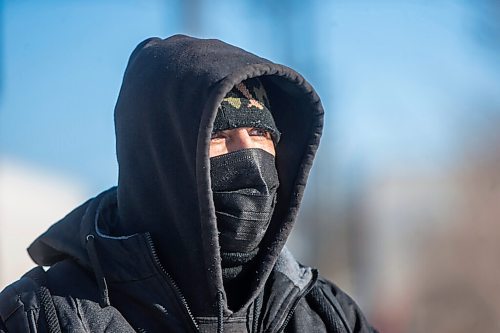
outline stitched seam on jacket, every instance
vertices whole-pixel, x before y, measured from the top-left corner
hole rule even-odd
[[[8,314],[6,318],[3,318],[2,316],[2,321],[3,319],[5,323],[16,313],[19,308],[23,307],[23,304],[19,305],[12,311]],[[26,310],[25,312],[27,312]]]

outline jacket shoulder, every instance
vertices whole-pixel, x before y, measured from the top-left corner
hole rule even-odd
[[[27,273],[19,280],[4,289],[0,294],[0,333],[29,332],[52,332],[52,326],[60,326],[61,330],[71,332],[102,332],[106,331],[133,332],[131,327],[115,307],[109,306],[102,308],[99,304],[97,286],[92,274],[72,260],[68,259],[54,265],[46,273],[40,266]],[[43,287],[47,293],[40,292]]]
[[[336,284],[320,276],[316,285],[316,292],[319,297],[324,297],[328,302],[328,304],[334,308],[345,325],[348,326],[352,333],[377,332],[368,322],[365,316],[360,308],[354,300],[337,286]]]
[[[0,332],[34,332],[36,331],[40,308],[38,293],[42,281],[38,278],[42,278],[45,273],[42,267],[36,267],[24,275],[17,281],[6,287],[0,294]]]

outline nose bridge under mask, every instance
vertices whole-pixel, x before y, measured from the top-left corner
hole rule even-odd
[[[268,194],[277,187],[279,183],[275,163],[275,157],[271,154],[262,149],[256,148],[249,148],[210,158],[212,191],[235,191],[245,189],[253,189],[259,191],[260,194]]]

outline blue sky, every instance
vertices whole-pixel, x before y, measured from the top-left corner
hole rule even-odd
[[[79,180],[91,194],[115,184],[117,171],[114,148],[113,110],[128,56],[138,42],[150,36],[166,36],[176,33],[192,33],[197,36],[219,38],[296,69],[316,87],[325,104],[327,121],[318,169],[335,167],[336,172],[346,174],[353,168],[374,169],[397,165],[434,166],[453,162],[465,145],[482,144],[481,134],[485,124],[500,123],[500,70],[486,47],[477,41],[473,27],[479,21],[474,6],[464,1],[417,2],[381,1],[376,3],[367,1],[308,2],[290,1],[287,8],[268,1],[199,1],[199,11],[188,12],[181,1],[25,1],[3,0],[2,89],[0,103],[0,156],[7,156]],[[195,21],[186,22],[187,15]]]

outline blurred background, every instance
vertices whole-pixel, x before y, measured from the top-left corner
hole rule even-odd
[[[218,38],[300,71],[312,84],[322,98],[326,113],[326,129],[294,233],[288,244],[301,261],[317,268],[353,296],[380,332],[500,332],[500,165],[500,2],[495,0],[387,1],[282,1],[272,0],[234,1],[180,0],[50,1],[2,0],[0,8],[0,290],[33,265],[24,250],[35,237],[79,203],[116,184],[117,168],[114,147],[113,110],[128,57],[136,44],[148,37],[184,33],[200,37]]]

